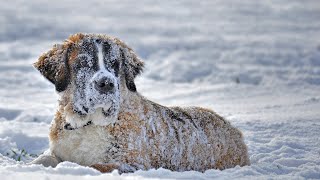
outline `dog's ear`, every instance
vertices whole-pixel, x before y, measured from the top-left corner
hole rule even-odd
[[[142,73],[144,65],[144,64],[136,55],[130,48],[120,48],[122,61],[122,68],[124,73],[123,73],[125,77],[126,85],[129,90],[133,92],[136,92],[136,86],[134,82],[134,78],[141,73]]]
[[[68,66],[68,62],[69,48],[65,45],[54,45],[53,48],[39,57],[38,61],[33,64],[35,68],[39,70],[42,75],[52,83],[54,84],[57,91],[60,92],[64,91],[67,87],[70,81],[70,71]]]

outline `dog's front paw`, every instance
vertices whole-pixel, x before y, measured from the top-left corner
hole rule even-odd
[[[40,156],[31,162],[31,164],[41,164],[46,167],[52,166],[50,167],[55,167],[59,164],[59,160],[55,157],[50,155],[40,155]]]

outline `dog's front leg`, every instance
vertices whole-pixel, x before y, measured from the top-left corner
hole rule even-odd
[[[56,167],[61,161],[56,157],[52,155],[47,155],[43,154],[41,155],[31,162],[31,164],[41,164],[46,167],[52,166],[50,167]]]
[[[103,173],[113,172],[111,171],[115,170],[119,170],[118,171],[120,174],[124,173],[128,173],[136,171],[137,169],[132,166],[131,166],[127,164],[113,163],[108,163],[104,164],[96,164],[89,166]]]

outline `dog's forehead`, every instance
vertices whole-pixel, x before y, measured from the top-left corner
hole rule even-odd
[[[74,44],[80,44],[84,42],[93,42],[97,40],[100,41],[106,41],[113,42],[117,41],[116,38],[107,35],[97,34],[85,34],[80,33],[72,35],[65,41]]]
[[[67,43],[69,43],[70,47],[71,47],[69,51],[70,54],[69,59],[69,63],[71,64],[76,62],[78,61],[74,61],[80,56],[78,55],[86,55],[94,58],[99,52],[97,51],[103,51],[103,53],[114,54],[118,54],[117,52],[119,49],[123,44],[117,39],[106,35],[92,34],[76,34],[71,36],[67,39]],[[100,45],[103,48],[99,49]]]
[[[76,41],[75,42],[76,45],[83,48],[91,48],[91,47],[96,45],[97,44],[102,44],[106,43],[118,46],[118,42],[117,39],[110,36],[97,34],[86,34],[80,39]]]

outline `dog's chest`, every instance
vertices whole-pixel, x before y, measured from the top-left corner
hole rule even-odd
[[[69,161],[77,163],[81,165],[89,166],[98,163],[103,163],[108,162],[113,160],[113,155],[117,150],[114,146],[116,143],[113,136],[111,136],[109,132],[104,127],[98,126],[89,126],[73,130],[63,130],[60,134],[59,138],[57,142],[51,144],[51,151],[59,158],[63,161]]]

